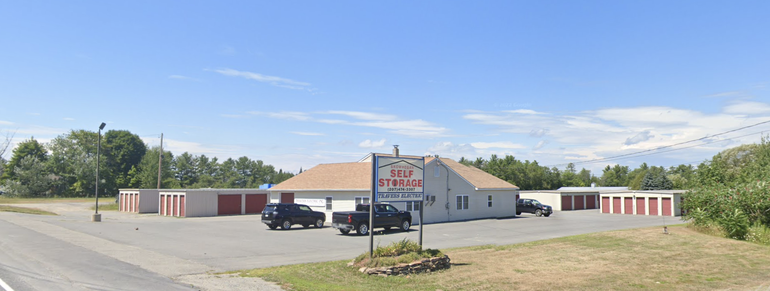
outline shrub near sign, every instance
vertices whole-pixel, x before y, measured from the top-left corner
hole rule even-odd
[[[377,186],[376,201],[383,202],[398,202],[419,201],[423,201],[424,159],[415,159],[395,157],[377,157],[377,172],[376,170]]]

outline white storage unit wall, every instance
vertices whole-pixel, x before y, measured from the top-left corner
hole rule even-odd
[[[147,213],[157,213],[159,208],[158,203],[158,197],[159,191],[155,189],[119,189],[118,197],[119,209],[120,212]]]
[[[682,196],[687,190],[651,190],[647,191],[631,191],[604,193],[601,194],[600,205],[601,213],[639,215],[664,216],[681,216],[681,208]]]

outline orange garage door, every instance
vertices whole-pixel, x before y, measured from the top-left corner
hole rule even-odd
[[[624,203],[624,210],[625,214],[633,214],[633,199],[630,197],[625,197],[624,199],[623,197]]]
[[[662,209],[661,211],[663,216],[672,216],[671,209],[671,198],[662,198]]]
[[[596,209],[596,195],[587,195],[586,198],[586,209]]]
[[[280,202],[283,203],[294,203],[294,193],[281,193]]]
[[[218,215],[230,215],[241,214],[241,195],[240,194],[236,195],[218,195]]]
[[[619,214],[620,212],[621,214],[621,208],[622,206],[620,197],[613,197],[613,213]]]
[[[645,198],[641,197],[637,197],[636,200],[636,214],[639,215],[644,215],[646,214],[645,207]]]
[[[166,198],[165,200],[165,195],[160,195],[160,201],[159,214],[161,215],[165,215],[165,204]]]
[[[267,194],[248,194],[245,199],[246,199],[245,213],[250,214],[261,213],[265,206],[267,202]]]
[[[601,202],[602,213],[610,213],[610,198],[608,197],[601,197],[602,204]]]
[[[182,195],[180,198],[180,217],[186,217],[185,214],[185,195]]]
[[[658,215],[658,199],[656,198],[649,198],[649,215]]]
[[[578,195],[574,196],[574,209],[578,210],[585,209],[584,204],[584,196],[582,195]]]

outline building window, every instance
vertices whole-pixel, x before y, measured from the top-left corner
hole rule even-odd
[[[493,203],[493,199],[492,195],[488,195],[488,207],[492,207]]]
[[[434,167],[434,177],[440,177],[440,165],[439,167],[438,165]]]
[[[416,202],[406,202],[406,211],[419,211],[420,209],[420,202],[418,201]]]
[[[469,196],[467,195],[458,195],[456,196],[457,200],[457,210],[465,210],[469,209]]]
[[[328,211],[332,211],[332,204],[333,198],[331,196],[327,196],[326,199],[326,210]]]
[[[370,200],[369,201],[369,197],[355,197],[355,205],[362,204],[368,204]]]

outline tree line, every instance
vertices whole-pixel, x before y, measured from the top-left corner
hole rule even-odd
[[[0,188],[6,195],[20,197],[82,197],[93,196],[95,191],[98,133],[85,130],[72,130],[45,144],[39,142],[32,137],[22,142],[13,150],[10,160],[4,160],[0,154]],[[175,157],[170,151],[163,150],[163,154],[160,187],[167,189],[190,188],[257,188],[262,184],[270,184],[279,183],[295,175],[259,161],[244,156],[237,159],[230,158],[220,162],[217,158],[204,155],[193,155],[185,152]],[[109,130],[102,136],[99,162],[100,196],[116,194],[120,188],[157,188],[159,161],[161,153],[160,147],[148,147],[138,136],[126,130]],[[0,149],[6,150],[10,139],[7,137]]]
[[[553,190],[563,187],[588,187],[592,184],[608,187],[612,186],[627,187],[632,190],[651,190],[690,189],[698,184],[699,179],[706,173],[699,173],[698,169],[705,168],[711,163],[706,161],[696,168],[691,165],[681,165],[674,167],[650,166],[646,163],[642,163],[638,168],[631,169],[627,166],[616,165],[612,166],[607,165],[602,171],[601,177],[594,175],[591,171],[583,168],[579,172],[574,163],[569,163],[564,170],[553,167],[542,166],[536,161],[521,161],[510,155],[501,158],[493,154],[489,159],[479,158],[472,160],[461,158],[459,162],[469,166],[473,166],[515,185],[522,190]]]

